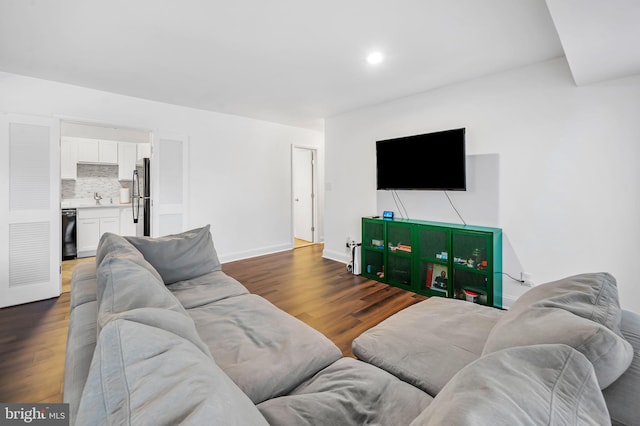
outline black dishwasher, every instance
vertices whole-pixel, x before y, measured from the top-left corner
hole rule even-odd
[[[62,209],[62,260],[68,260],[77,258],[76,233],[76,209]]]

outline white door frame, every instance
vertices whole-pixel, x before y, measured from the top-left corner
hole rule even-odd
[[[291,228],[291,236],[292,244],[294,244],[295,238],[295,223],[294,202],[295,178],[294,168],[295,166],[295,157],[294,153],[296,149],[302,149],[311,151],[313,159],[312,172],[312,191],[313,195],[312,200],[312,228],[313,242],[315,243],[319,241],[318,232],[318,147],[315,146],[291,144],[291,149]]]

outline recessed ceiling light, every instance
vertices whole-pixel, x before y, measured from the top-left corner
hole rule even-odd
[[[375,65],[381,63],[383,59],[383,56],[381,52],[375,51],[377,52],[371,52],[367,57],[367,62],[370,64]]]

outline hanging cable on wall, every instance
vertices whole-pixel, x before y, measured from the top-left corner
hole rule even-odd
[[[396,206],[397,211],[401,218],[405,218],[404,217],[403,213],[398,203],[398,201],[396,197],[396,194],[394,190],[390,191],[394,202]]]
[[[452,207],[457,214],[460,219],[464,225],[467,225],[466,221],[463,218],[453,203],[447,192],[448,191],[443,191]]]
[[[405,206],[400,197],[396,190],[392,190],[392,195],[397,208],[402,218],[409,218],[409,216]]]

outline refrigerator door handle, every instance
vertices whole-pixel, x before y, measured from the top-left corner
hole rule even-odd
[[[132,179],[132,190],[131,194],[132,202],[132,209],[133,223],[136,224],[138,223],[140,202],[139,193],[140,193],[138,171],[134,169]]]

